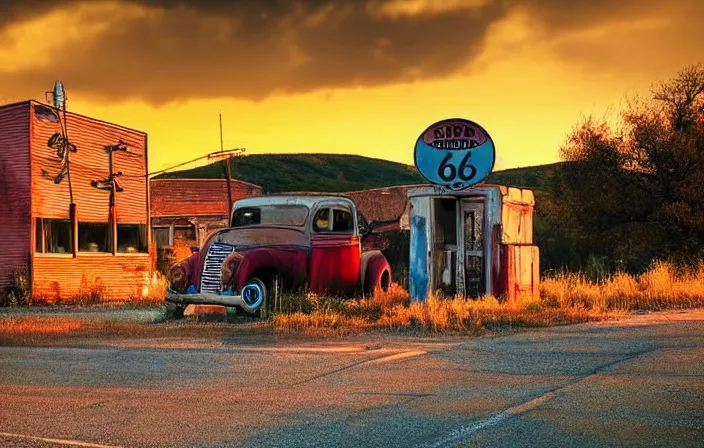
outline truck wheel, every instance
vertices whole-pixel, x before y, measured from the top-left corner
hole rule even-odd
[[[390,274],[388,270],[384,270],[380,276],[375,283],[369,283],[364,287],[365,295],[372,297],[378,288],[379,289],[384,292],[388,291],[390,286],[391,280]]]
[[[252,278],[241,288],[242,307],[247,313],[252,314],[256,314],[256,313],[262,305],[267,293],[267,290],[265,284],[257,278]]]
[[[389,271],[384,271],[381,277],[380,283],[380,287],[382,291],[387,292],[389,290],[390,284],[390,275]]]

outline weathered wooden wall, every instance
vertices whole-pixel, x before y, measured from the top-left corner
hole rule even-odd
[[[31,220],[30,209],[30,174],[29,139],[30,133],[29,102],[0,108],[0,271],[0,295],[8,284],[8,275],[12,269],[28,269],[30,260],[30,224]]]

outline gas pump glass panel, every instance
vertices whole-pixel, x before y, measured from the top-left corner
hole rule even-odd
[[[463,233],[464,259],[464,272],[465,294],[470,297],[475,298],[482,296],[485,292],[484,258],[483,225],[484,206],[482,202],[462,201],[462,207],[461,218]]]
[[[422,176],[432,184],[440,185],[450,190],[462,190],[481,182],[488,176],[493,169],[495,160],[495,146],[489,134],[479,125],[471,121],[462,119],[451,119],[438,122],[427,128],[419,137],[416,143],[414,154],[415,164]]]

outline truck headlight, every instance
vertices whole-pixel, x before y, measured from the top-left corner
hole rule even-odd
[[[234,276],[238,273],[240,265],[244,259],[243,255],[236,252],[233,252],[225,258],[222,265],[221,274],[221,286],[223,290],[225,290],[232,286]]]
[[[187,284],[187,273],[186,268],[183,263],[178,263],[172,267],[170,271],[171,281],[170,285],[171,289],[177,292],[182,294],[186,292]]]

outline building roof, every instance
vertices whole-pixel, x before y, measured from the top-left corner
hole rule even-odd
[[[67,107],[66,114],[72,116],[77,117],[121,129],[147,135],[146,131],[143,131],[96,118],[74,112]],[[47,107],[55,111],[57,110],[55,106],[47,103],[31,99],[21,101],[6,103],[0,105],[0,109],[9,108],[23,105],[27,106],[31,105]]]
[[[344,193],[356,203],[358,209],[368,222],[377,221],[389,221],[399,219],[403,214],[406,209],[408,200],[407,193],[407,189],[418,187],[418,185],[405,185],[359,191]]]
[[[221,216],[228,217],[228,205],[226,201],[227,193],[227,184],[225,179],[150,179],[150,189],[151,217],[172,217]],[[261,187],[234,179],[231,182],[231,202],[250,196],[261,194]]]

